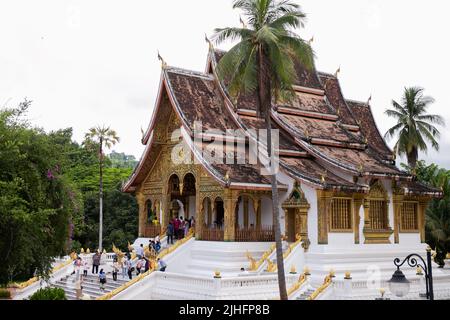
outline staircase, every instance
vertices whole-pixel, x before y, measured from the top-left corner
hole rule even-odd
[[[296,299],[297,300],[307,300],[307,298],[311,296],[315,291],[314,289],[310,288],[308,289],[299,295]]]
[[[112,291],[126,283],[128,280],[128,278],[122,279],[122,277],[119,273],[117,281],[114,281],[111,276],[107,275],[107,282],[104,286],[105,290],[101,290],[97,275],[89,275],[85,277],[82,285],[83,287],[82,294],[90,296],[92,300]],[[64,290],[66,294],[66,298],[69,300],[76,300],[75,279],[76,275],[67,275],[59,280],[52,284],[52,287],[60,288]]]

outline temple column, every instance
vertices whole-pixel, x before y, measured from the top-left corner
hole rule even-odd
[[[354,238],[355,244],[359,244],[360,242],[360,209],[363,204],[364,200],[363,195],[357,194],[354,197],[353,201],[354,205],[353,224],[354,234]]]
[[[161,224],[162,228],[166,228],[167,227],[169,223],[169,219],[170,203],[169,204],[170,199],[169,195],[168,195],[164,193],[162,197],[162,219]]]
[[[299,227],[298,231],[303,241],[303,245],[302,245],[305,250],[305,251],[309,249],[310,243],[308,231],[308,212],[311,206],[307,203],[303,203],[305,204],[300,205],[298,209],[298,216],[300,220],[298,225]],[[296,219],[297,217],[297,212],[296,214]]]
[[[243,200],[243,210],[244,224],[244,228],[248,228],[249,226],[249,201],[248,197],[244,197]]]
[[[430,201],[430,199],[420,199],[418,207],[418,226],[420,233],[420,238],[422,243],[426,243],[425,232],[425,224],[426,210]]]
[[[397,245],[399,242],[400,222],[401,213],[403,205],[404,197],[403,195],[397,194],[393,194],[393,199],[394,219],[394,241]]]
[[[258,198],[253,199],[253,205],[254,209],[256,229],[261,227],[261,200],[258,196]]]
[[[145,229],[145,213],[146,215],[145,197],[143,193],[142,192],[138,192],[137,194],[136,192],[136,199],[138,204],[139,210],[139,215],[138,222],[139,220],[138,233],[138,237],[144,237]]]
[[[212,200],[209,200],[207,206],[207,216],[208,218],[207,223],[209,227],[211,226],[213,221],[212,212],[213,211],[212,208],[213,203]]]
[[[370,211],[370,203],[369,199],[365,198],[363,202],[364,208],[364,230],[370,230],[371,228]]]
[[[238,200],[238,196],[239,190],[232,190],[228,188],[224,190],[224,241],[232,242],[235,241],[235,232],[236,216],[235,212],[236,204]]]
[[[197,240],[201,240],[202,236],[201,237],[202,233],[203,224],[205,223],[204,219],[205,215],[204,210],[204,199],[202,199],[199,192],[197,192],[196,195],[196,210],[197,212],[195,220],[195,237]]]
[[[332,201],[332,193],[328,191],[320,190],[317,191],[318,207],[318,244],[328,244],[328,230],[329,232],[328,222]]]

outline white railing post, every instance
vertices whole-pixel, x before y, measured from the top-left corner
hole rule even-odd
[[[353,287],[352,281],[353,283],[352,278],[350,272],[346,272],[344,279],[344,296],[348,298],[351,298],[352,296],[352,285]]]

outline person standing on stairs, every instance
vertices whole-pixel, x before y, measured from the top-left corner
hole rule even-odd
[[[86,258],[83,261],[82,266],[83,264],[83,276],[86,277],[87,277],[89,268],[89,264]]]
[[[92,259],[93,259],[92,273],[94,274],[98,274],[98,272],[101,260],[101,255],[99,251],[99,249],[94,255]]]
[[[113,280],[116,281],[117,281],[118,272],[119,272],[121,266],[120,265],[116,257],[114,260],[113,266],[113,270],[112,272]]]
[[[76,296],[76,300],[80,300],[83,295],[82,293],[83,285],[83,276],[81,276],[80,274],[76,276],[75,286]]]
[[[167,244],[173,244],[173,236],[175,231],[174,224],[173,226],[172,222],[169,222],[169,226],[168,224],[166,235],[167,235]]]
[[[126,257],[123,257],[121,261],[122,275],[122,279],[126,279],[125,278],[127,275],[128,271],[128,267],[127,263],[128,261],[128,257],[124,256]]]
[[[101,269],[99,275],[100,289],[103,291],[105,291],[106,278],[106,274],[103,269]]]

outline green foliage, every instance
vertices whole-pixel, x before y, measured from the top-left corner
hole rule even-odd
[[[424,161],[419,161],[415,170],[419,180],[432,186],[441,189],[444,195],[441,199],[434,199],[430,204],[427,210],[426,221],[426,230],[427,242],[434,248],[436,248],[437,254],[436,259],[438,263],[443,264],[446,255],[450,250],[450,170],[439,168],[436,164],[426,165]]]
[[[31,296],[29,300],[48,300],[46,301],[53,300],[67,300],[64,290],[60,288],[51,288],[50,287],[46,288],[40,289]]]
[[[134,169],[138,162],[135,158],[135,157],[131,155],[127,155],[124,153],[118,153],[114,151],[112,151],[108,156],[111,162],[111,167],[114,168],[129,168]]]
[[[9,299],[11,298],[11,294],[9,290],[5,289],[1,289],[0,287],[0,299]]]
[[[0,255],[2,259],[0,266],[0,283],[6,283],[16,278],[28,277],[34,273],[45,278],[51,269],[52,258],[67,253],[69,226],[72,220],[77,220],[82,213],[79,195],[71,182],[65,175],[67,161],[64,151],[64,145],[60,142],[65,139],[61,131],[47,135],[43,130],[36,128],[31,128],[27,121],[23,119],[31,102],[26,101],[15,109],[8,109],[0,111],[0,188]]]
[[[385,138],[390,139],[398,134],[398,139],[395,146],[395,151],[400,155],[406,155],[408,159],[408,165],[414,168],[418,159],[418,151],[422,151],[427,152],[427,142],[431,143],[434,149],[439,150],[439,144],[437,140],[440,136],[440,132],[433,124],[445,125],[443,118],[438,115],[428,114],[427,109],[435,100],[431,97],[423,95],[424,89],[416,87],[406,88],[405,89],[401,104],[393,100],[392,105],[393,109],[388,109],[385,113],[389,116],[397,119],[397,124],[386,132]]]
[[[72,141],[72,128],[46,133],[41,129],[32,127],[25,118],[30,102],[26,101],[17,108],[1,110],[0,115],[0,262],[0,286],[13,281],[18,282],[27,280],[34,275],[48,277],[54,257],[67,254],[72,250],[79,251],[80,247],[95,249],[98,244],[98,221],[99,169],[98,148],[90,148]],[[129,166],[113,167],[110,157],[105,157],[103,177],[104,183],[104,221],[105,247],[110,249],[112,242],[125,248],[127,241],[133,241],[137,236],[137,222],[138,212],[136,202],[133,196],[121,192],[120,188],[123,181],[127,180],[133,169]]]
[[[276,100],[293,98],[293,86],[297,79],[296,64],[300,64],[309,69],[313,68],[314,62],[314,54],[310,45],[291,30],[303,26],[307,16],[301,10],[299,6],[291,1],[259,0],[234,0],[233,8],[242,10],[247,20],[248,27],[238,28],[231,27],[215,29],[214,39],[217,43],[236,40],[240,41],[226,53],[219,62],[217,70],[220,78],[229,81],[228,88],[232,96],[237,96],[240,92],[250,93],[260,90],[264,90],[259,82],[261,74],[265,82],[265,87],[270,89],[272,95]],[[268,106],[260,106],[264,108]]]

